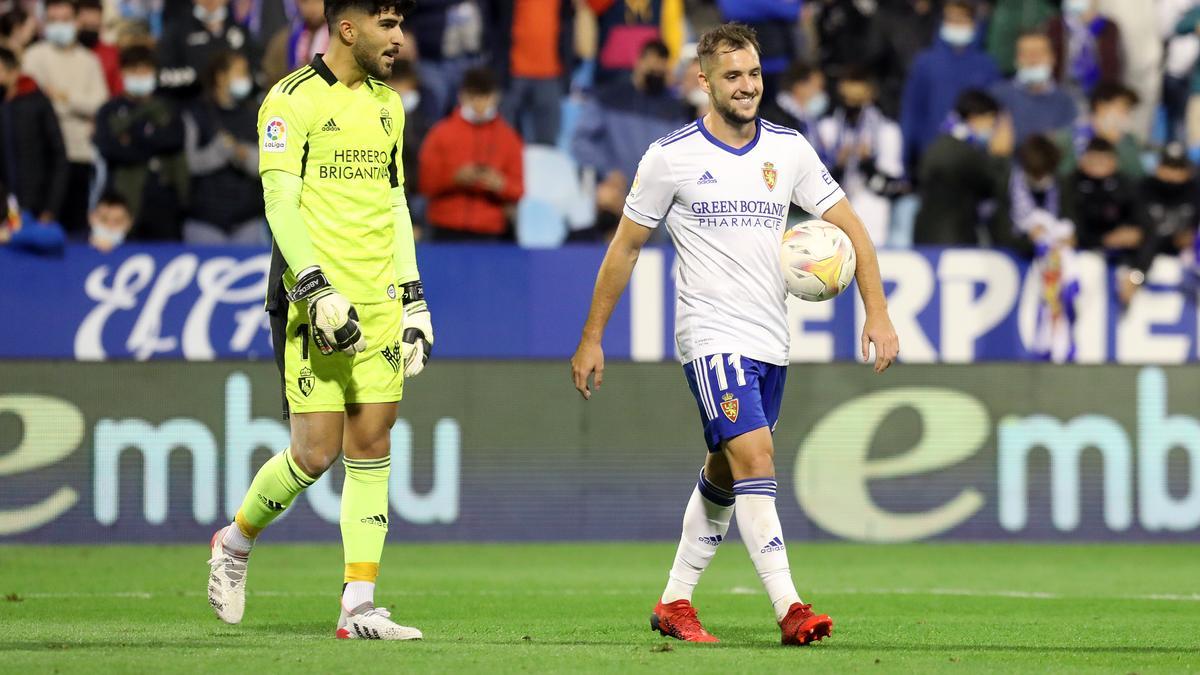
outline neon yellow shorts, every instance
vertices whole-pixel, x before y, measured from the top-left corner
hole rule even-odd
[[[395,402],[401,400],[403,391],[403,372],[401,342],[403,327],[403,310],[400,302],[355,305],[367,347],[366,351],[352,356],[339,352],[323,355],[311,339],[306,302],[289,304],[285,333],[283,337],[281,370],[285,397],[289,410],[294,413],[343,411],[346,404]],[[274,342],[278,351],[281,341],[277,336]]]

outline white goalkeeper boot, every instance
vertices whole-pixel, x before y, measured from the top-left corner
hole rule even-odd
[[[391,620],[387,609],[375,607],[372,603],[367,602],[360,605],[351,612],[342,607],[335,636],[339,639],[411,640],[418,640],[423,638],[422,632],[416,628],[399,625]]]
[[[243,617],[245,604],[245,585],[248,563],[248,559],[233,556],[226,552],[222,543],[225,527],[214,534],[210,544],[211,552],[208,591],[209,603],[219,619],[228,624],[239,624]]]

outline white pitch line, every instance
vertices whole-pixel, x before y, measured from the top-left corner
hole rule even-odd
[[[944,588],[919,589],[911,588],[819,588],[805,590],[806,595],[887,595],[944,596],[1049,600],[1086,600],[1101,599],[1142,601],[1200,602],[1200,593],[1184,594],[1138,594],[1103,596],[1075,595],[1034,591],[1008,590],[983,590]],[[473,596],[514,597],[522,595],[549,596],[640,596],[646,593],[645,589],[631,589],[627,590],[555,589],[536,590],[529,589],[518,592],[509,592],[496,590],[460,591],[418,590],[390,590],[380,594],[386,596],[430,597]],[[206,593],[195,591],[171,592],[119,591],[118,592],[18,593],[21,598],[33,600],[98,598],[154,600],[175,597],[205,597]],[[254,597],[330,597],[330,592],[302,591],[251,591],[247,595]],[[717,593],[732,595],[757,595],[764,592],[758,588],[738,586]]]

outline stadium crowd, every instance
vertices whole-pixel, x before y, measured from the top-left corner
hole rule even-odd
[[[797,129],[809,139],[845,189],[879,245],[1006,246],[1034,254],[1094,248],[1129,266],[1126,299],[1157,252],[1195,258],[1200,189],[1193,163],[1200,149],[1200,0],[423,0],[405,23],[408,38],[388,83],[401,94],[407,114],[403,160],[410,202],[423,239],[438,241],[518,241],[535,245],[605,239],[614,229],[639,158],[647,145],[708,110],[691,38],[719,21],[741,21],[755,28],[762,46],[764,118]],[[64,239],[86,240],[106,251],[126,241],[181,241],[192,244],[267,242],[257,164],[257,107],[268,89],[329,44],[321,0],[5,0],[0,3],[0,186],[9,208],[0,240],[50,250]]]

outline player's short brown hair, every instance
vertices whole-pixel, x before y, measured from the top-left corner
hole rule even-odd
[[[709,31],[702,35],[697,46],[697,53],[702,71],[708,72],[714,58],[720,54],[742,49],[753,48],[756,54],[762,53],[754,29],[742,23],[731,22],[723,24]]]

